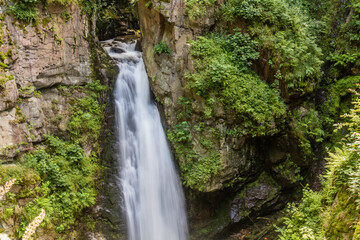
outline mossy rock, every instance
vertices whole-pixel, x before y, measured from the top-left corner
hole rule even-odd
[[[252,213],[257,212],[257,213],[262,211],[276,203],[279,197],[280,192],[281,188],[272,178],[267,172],[263,172],[255,182],[249,184],[240,192],[236,196],[231,203],[231,219],[234,223],[239,222]]]

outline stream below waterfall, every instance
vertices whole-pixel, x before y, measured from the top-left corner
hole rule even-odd
[[[105,47],[111,57],[116,61],[119,68],[119,72],[114,90],[117,139],[117,148],[119,152],[119,175],[118,184],[123,194],[123,207],[126,217],[129,240],[186,240],[188,235],[187,221],[184,198],[179,178],[172,160],[165,133],[161,123],[159,112],[154,102],[151,98],[148,78],[142,58],[142,53],[135,50],[135,43],[130,44],[117,42],[117,47]]]

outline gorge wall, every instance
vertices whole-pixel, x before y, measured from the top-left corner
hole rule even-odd
[[[16,178],[15,186],[0,205],[0,229],[1,237],[10,236],[11,239],[20,239],[28,224],[40,213],[40,209],[45,209],[46,215],[41,227],[37,230],[36,239],[56,239],[61,236],[67,239],[99,239],[94,230],[96,219],[100,213],[95,213],[90,207],[95,205],[102,184],[95,183],[103,173],[100,166],[100,154],[102,150],[100,135],[105,118],[105,106],[108,101],[108,86],[114,81],[117,71],[111,60],[98,44],[89,12],[95,6],[90,0],[84,5],[58,1],[24,3],[17,1],[13,4],[9,3],[1,6],[1,27],[0,112],[0,181],[2,185],[10,179]]]
[[[278,11],[288,14],[293,10],[294,18],[303,16],[281,0],[280,7],[271,7],[256,2],[236,1],[237,4],[243,4],[243,12],[252,10],[248,5],[254,4],[260,13],[258,18],[254,16],[232,14],[231,19],[227,21],[227,7],[232,7],[241,13],[240,6],[229,6],[234,2],[228,3],[219,2],[165,1],[150,1],[140,0],[138,4],[142,41],[143,55],[150,81],[157,101],[163,106],[169,138],[179,165],[179,170],[186,192],[191,233],[192,239],[223,239],[255,219],[280,209],[291,199],[306,175],[308,180],[311,175],[310,167],[318,162],[317,158],[321,152],[318,143],[322,141],[323,132],[318,113],[315,109],[315,91],[320,79],[321,53],[309,31],[306,36],[293,29],[302,26],[307,31],[302,22],[295,26],[290,23],[293,19],[283,19]],[[296,42],[304,40],[308,42],[307,51],[301,52]],[[288,38],[288,44],[275,36],[285,34]],[[290,56],[285,51],[299,51],[296,57]],[[237,43],[231,42],[231,35],[241,38]],[[235,72],[233,65],[242,64],[238,69],[248,69]],[[281,49],[278,44],[290,46],[288,50]],[[237,78],[245,78],[244,82],[237,82]],[[264,10],[264,15],[265,21],[260,20]],[[249,36],[257,41],[252,44]],[[306,66],[312,70],[299,69]],[[304,66],[299,66],[299,61],[303,61]],[[282,24],[284,30],[276,27]],[[235,55],[230,51],[238,51]],[[242,63],[242,55],[246,62]],[[234,50],[230,44],[235,44]]]
[[[117,71],[112,61],[98,44],[96,33],[101,40],[116,37],[115,41],[133,38],[119,35],[140,34],[144,60],[155,99],[163,113],[163,121],[186,195],[191,239],[236,239],[250,234],[231,235],[254,223],[257,218],[277,211],[299,194],[299,189],[309,183],[312,188],[319,188],[317,177],[322,167],[323,144],[329,145],[342,138],[346,131],[332,134],[333,124],[351,107],[352,95],[346,91],[359,83],[360,64],[358,27],[359,7],[351,1],[334,0],[322,1],[301,1],[302,4],[284,0],[184,1],[139,0],[137,15],[127,1],[82,1],[58,0],[36,1],[24,12],[10,3],[1,6],[0,25],[0,185],[13,178],[17,179],[14,187],[0,206],[0,236],[4,233],[14,239],[20,239],[27,225],[45,208],[46,214],[45,222],[37,231],[36,239],[126,239],[126,228],[121,215],[121,198],[115,183],[118,174],[114,144],[114,121],[111,90]],[[348,214],[341,205],[334,201],[333,206]],[[138,23],[134,15],[139,17],[140,31],[136,31]],[[343,227],[332,223],[334,231]],[[27,1],[15,0],[19,4]],[[347,198],[348,192],[340,197]]]
[[[10,162],[18,155],[33,148],[33,144],[44,140],[44,134],[51,133],[65,134],[70,115],[71,100],[81,97],[81,93],[76,92],[70,97],[65,96],[59,89],[60,85],[69,86],[85,85],[89,80],[89,76],[91,72],[89,43],[84,39],[90,35],[86,15],[81,13],[79,8],[72,6],[66,9],[62,6],[50,6],[49,10],[42,13],[39,22],[36,26],[22,24],[10,16],[4,15],[1,22],[2,28],[2,40],[1,51],[3,56],[1,102],[1,156],[3,160]],[[66,19],[62,15],[66,10],[72,18]]]

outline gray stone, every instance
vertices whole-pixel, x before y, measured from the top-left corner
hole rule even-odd
[[[233,222],[239,222],[251,213],[254,212],[258,213],[267,209],[277,202],[276,201],[279,197],[281,187],[276,184],[276,183],[268,174],[264,172],[258,179],[257,181],[246,186],[232,201],[230,205],[230,217]]]
[[[15,80],[10,80],[4,83],[4,89],[0,91],[0,112],[8,109],[14,107],[19,96],[19,95]]]
[[[21,28],[11,16],[6,16],[5,20],[6,26],[12,41],[16,43],[16,51],[13,51],[13,61],[10,66],[10,70],[15,78],[17,84],[23,87],[29,86],[29,82],[38,88],[49,87],[59,83],[67,85],[75,85],[85,83],[90,72],[89,53],[89,44],[84,38],[88,33],[86,15],[81,13],[81,10],[77,7],[72,7],[67,10],[72,17],[71,21],[66,21],[61,14],[63,11],[54,6],[49,6],[45,12],[52,12],[52,18],[51,23],[53,27],[53,31],[49,31],[50,26],[39,24],[35,28],[30,24],[26,26],[24,32]],[[7,35],[8,34],[4,34],[4,46],[6,46],[7,50],[13,48]],[[39,13],[41,18],[43,13]]]
[[[22,122],[18,122],[18,119],[16,113],[16,109],[14,108],[10,110],[0,113],[0,154],[3,158],[1,161],[6,162],[12,158],[17,154],[17,151],[23,151],[31,149],[32,147],[30,136],[28,129],[27,124]]]

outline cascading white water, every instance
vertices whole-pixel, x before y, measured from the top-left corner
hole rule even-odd
[[[125,213],[127,217],[128,234],[130,240],[186,240],[188,233],[183,194],[170,152],[164,131],[162,127],[158,110],[151,98],[148,80],[141,53],[134,50],[136,44],[123,44],[120,53],[115,53],[108,48],[110,56],[116,60],[120,71],[117,79],[115,91],[116,122],[117,126],[120,168],[121,175],[119,179],[119,184],[123,192]]]

